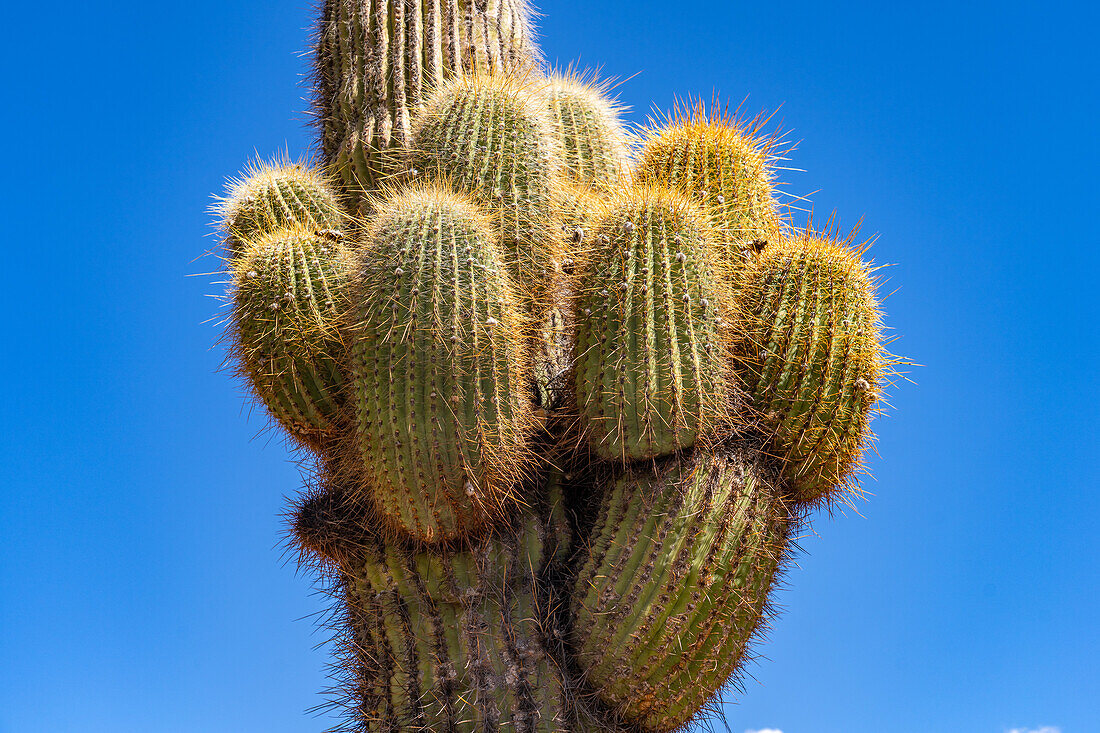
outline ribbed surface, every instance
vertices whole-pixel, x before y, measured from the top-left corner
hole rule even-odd
[[[236,351],[242,371],[269,410],[291,434],[315,447],[335,430],[334,421],[343,402],[343,377],[337,361],[343,353],[338,334],[340,314],[346,303],[349,260],[347,250],[340,240],[304,231],[277,232],[245,244],[233,267],[234,318],[237,336]]]
[[[773,174],[769,165],[769,140],[755,137],[752,129],[720,114],[707,115],[700,106],[693,111],[676,113],[665,128],[651,132],[639,157],[638,176],[642,180],[680,187],[711,213],[727,244],[730,262],[740,262],[743,247],[755,240],[773,241],[781,231],[781,222],[774,199]]]
[[[453,186],[474,198],[484,209],[491,213],[501,232],[502,244],[514,279],[529,310],[540,310],[559,250],[560,225],[556,216],[556,197],[561,167],[560,155],[544,108],[525,80],[501,75],[483,75],[456,80],[440,88],[428,103],[411,142],[410,167],[426,175],[449,180]]]
[[[251,166],[243,180],[234,182],[217,208],[223,220],[222,225],[230,255],[238,255],[243,243],[257,239],[281,229],[299,229],[309,232],[340,228],[347,222],[328,183],[317,173],[300,164],[260,164]]]
[[[482,70],[500,71],[536,62],[537,56],[530,30],[526,0],[324,0],[315,51],[315,104],[323,153],[328,162],[335,164],[349,193],[373,189],[386,168],[384,151],[407,144],[413,114],[437,83],[458,73]]]
[[[602,87],[583,84],[581,80],[570,77],[553,77],[544,91],[553,128],[561,144],[566,173],[574,182],[599,189],[609,190],[625,170],[627,159],[626,135],[615,106],[606,96]]]
[[[788,461],[785,470],[803,500],[814,500],[849,481],[869,433],[868,424],[876,402],[884,367],[880,336],[880,316],[868,270],[854,252],[827,239],[804,235],[768,248],[747,273],[744,296],[754,329],[747,345],[742,368],[754,405],[773,434],[777,453]]]
[[[577,577],[573,595],[575,657],[597,695],[628,720],[652,732],[670,731],[688,722],[740,667],[747,645],[763,619],[767,595],[785,552],[790,519],[773,475],[758,456],[744,449],[716,455],[698,451],[689,457],[670,459],[655,473],[651,467],[629,471],[610,486],[590,539],[587,557]]]
[[[576,305],[575,389],[581,427],[591,448],[604,459],[631,460],[657,457],[694,444],[699,437],[712,433],[726,416],[732,388],[728,373],[727,346],[722,317],[732,305],[714,268],[714,248],[702,213],[686,200],[656,189],[641,189],[627,193],[603,212],[593,230],[594,247],[580,275]]]
[[[525,328],[489,225],[470,202],[435,190],[412,190],[383,205],[371,235],[358,254],[359,270],[354,288],[354,310],[349,337],[356,403],[358,453],[372,497],[383,516],[397,528],[425,542],[464,536],[508,508],[514,486],[523,476],[533,456],[527,443],[534,419],[529,398],[530,367]]]
[[[543,526],[533,519],[516,535],[511,532],[481,541],[469,550],[413,553],[393,546],[379,547],[357,569],[348,589],[348,607],[353,626],[351,688],[357,699],[358,731],[563,731],[569,729],[561,672],[544,650],[542,620],[547,599],[538,597],[535,580],[542,562]]]

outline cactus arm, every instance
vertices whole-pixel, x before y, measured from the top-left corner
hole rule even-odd
[[[292,437],[316,450],[335,436],[337,419],[344,401],[339,329],[350,263],[345,231],[348,221],[323,175],[299,163],[251,163],[243,180],[234,181],[218,206],[232,286],[233,355],[245,382]]]
[[[727,342],[720,316],[733,300],[718,273],[717,247],[703,213],[684,198],[659,188],[643,187],[615,196],[595,221],[593,250],[580,277],[575,315],[578,338],[575,384],[581,425],[595,453],[605,460],[636,460],[659,457],[710,438],[727,419],[733,385],[726,356]]]
[[[697,451],[689,456],[668,458],[656,471],[646,468],[630,470],[609,485],[590,545],[577,576],[573,606],[575,655],[601,699],[626,720],[650,731],[671,731],[692,720],[704,703],[739,671],[747,645],[765,619],[767,593],[781,567],[792,522],[778,475],[752,448],[736,446],[717,453]]]
[[[227,193],[214,205],[214,213],[218,216],[227,256],[231,258],[238,254],[244,242],[254,241],[281,229],[300,229],[310,232],[345,229],[350,222],[340,206],[331,184],[322,173],[304,164],[278,159],[273,162],[256,161],[249,164],[240,179],[230,180]]]
[[[469,199],[432,187],[407,191],[382,204],[374,228],[356,254],[359,275],[352,292],[353,311],[346,336],[351,348],[351,370],[356,397],[356,450],[347,460],[360,465],[371,499],[394,529],[426,542],[454,539],[479,531],[490,520],[506,515],[514,506],[513,486],[522,479],[532,459],[528,442],[535,419],[524,388],[529,366],[524,340],[527,327],[489,223]]]
[[[862,451],[869,439],[869,426],[891,359],[882,346],[881,314],[875,295],[875,285],[871,271],[850,243],[810,232],[800,236],[784,238],[756,257],[745,271],[741,295],[749,330],[740,349],[740,367],[752,409],[756,411],[777,456],[785,459],[784,471],[801,501],[829,501],[853,485],[853,474],[858,471]]]

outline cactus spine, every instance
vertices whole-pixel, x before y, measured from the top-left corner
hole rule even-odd
[[[387,151],[407,145],[414,113],[439,83],[454,76],[477,71],[504,71],[537,64],[538,53],[533,42],[527,0],[324,0],[317,34],[314,105],[324,160],[335,167],[354,206],[362,200],[362,192],[372,192],[387,173]]]
[[[695,721],[724,684],[736,677],[767,616],[768,598],[807,506],[836,499],[852,479],[891,360],[884,352],[872,273],[849,243],[811,232],[793,238],[776,210],[772,139],[720,113],[678,112],[646,136],[633,167],[630,140],[604,87],[574,75],[544,77],[536,66],[522,0],[325,0],[318,34],[316,98],[322,149],[341,196],[320,172],[283,164],[251,170],[220,207],[229,244],[236,357],[253,390],[287,431],[316,455],[315,482],[292,509],[292,536],[305,562],[319,565],[338,602],[337,634],[348,730],[417,731],[667,733]]]

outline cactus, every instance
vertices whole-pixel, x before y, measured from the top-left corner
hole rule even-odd
[[[752,124],[699,108],[674,113],[635,146],[606,87],[584,76],[546,74],[534,64],[526,7],[520,0],[423,2],[329,0],[321,6],[316,97],[326,169],[284,165],[253,167],[219,207],[230,253],[232,355],[255,395],[316,464],[311,483],[289,510],[292,543],[333,593],[338,685],[334,704],[356,731],[576,731],[668,733],[699,719],[723,688],[738,677],[769,616],[771,594],[808,511],[858,491],[854,476],[894,360],[884,350],[873,272],[851,240],[812,231],[796,234],[777,212],[773,138]]]
[[[881,315],[874,296],[874,284],[868,267],[848,240],[840,243],[834,237],[807,231],[772,245],[746,269],[742,294],[750,330],[739,349],[741,365],[753,406],[762,416],[779,452],[786,460],[785,472],[803,502],[827,499],[851,480],[860,458],[887,365],[881,344]]]

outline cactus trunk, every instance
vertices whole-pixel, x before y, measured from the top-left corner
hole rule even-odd
[[[351,203],[360,203],[363,193],[374,190],[387,171],[387,151],[408,142],[413,114],[439,82],[458,74],[480,70],[502,71],[537,62],[525,0],[324,0],[317,36],[315,63],[315,113],[320,131],[321,150],[326,162],[335,167]]]

